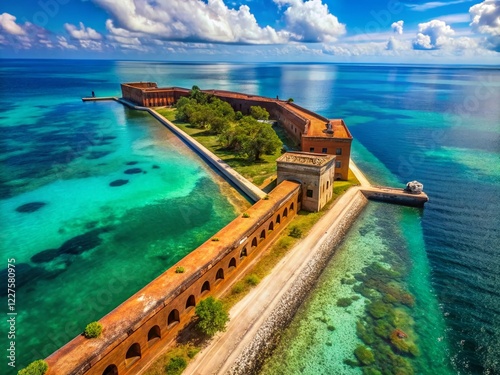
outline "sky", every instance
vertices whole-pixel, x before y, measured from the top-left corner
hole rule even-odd
[[[461,0],[439,1],[401,0],[15,0],[3,1],[0,7],[0,58],[125,59],[130,60],[254,62],[331,62],[473,64],[492,64],[500,66],[500,0]]]

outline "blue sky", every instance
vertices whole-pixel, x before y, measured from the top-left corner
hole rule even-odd
[[[10,58],[65,58],[162,60],[167,61],[275,61],[334,62],[445,63],[500,64],[500,0],[461,0],[439,1],[399,0],[26,0],[3,2],[0,6],[0,56]]]

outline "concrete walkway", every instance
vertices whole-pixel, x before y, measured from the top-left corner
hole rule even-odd
[[[207,347],[198,354],[183,373],[189,375],[226,374],[251,342],[256,334],[279,303],[283,296],[290,290],[297,279],[309,262],[316,254],[325,241],[331,236],[334,230],[349,212],[352,204],[361,195],[358,186],[347,191],[325,215],[314,226],[306,238],[300,241],[278,264],[266,278],[236,305],[230,311],[230,321],[225,332],[217,335]]]

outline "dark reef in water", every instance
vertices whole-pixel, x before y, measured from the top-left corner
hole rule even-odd
[[[119,179],[114,181],[113,181],[110,183],[109,184],[110,186],[115,187],[121,186],[126,184],[130,181],[128,180],[123,179]]]
[[[152,169],[160,169],[160,166],[156,165],[154,165],[153,164]]]
[[[31,261],[35,263],[42,263],[49,262],[58,257],[59,255],[59,250],[57,249],[49,249],[40,252],[31,257]]]
[[[92,249],[98,246],[102,243],[102,239],[100,238],[100,234],[108,231],[111,229],[106,227],[106,228],[95,229],[85,233],[74,237],[62,244],[58,250],[58,254],[80,254],[84,252]]]
[[[88,160],[93,160],[101,158],[106,156],[110,154],[112,152],[106,151],[93,151],[85,158]]]
[[[138,168],[132,168],[125,170],[124,173],[127,174],[137,174],[142,172],[142,169]]]
[[[42,207],[46,205],[46,203],[42,202],[31,202],[26,204],[25,204],[18,207],[16,209],[17,212],[26,213],[30,213],[34,212],[38,210]]]
[[[129,161],[131,162],[127,162],[126,165],[131,165],[129,166],[134,165],[138,164],[138,162],[136,161]]]

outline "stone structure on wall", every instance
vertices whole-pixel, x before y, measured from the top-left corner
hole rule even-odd
[[[303,152],[308,152],[335,155],[335,179],[347,180],[348,176],[352,138],[348,128],[342,119],[328,119],[288,101],[221,90],[201,90],[207,94],[211,94],[229,103],[236,110],[248,115],[251,106],[261,106],[269,112],[272,119],[277,121],[300,148]],[[137,105],[146,107],[169,106],[174,104],[180,97],[189,95],[189,89],[175,87],[159,88],[155,82],[140,82],[138,83],[126,83],[121,85],[123,98]]]
[[[314,212],[320,211],[332,197],[333,193],[333,186],[335,175],[335,163],[336,157],[332,155],[300,152],[288,152],[277,158],[277,181],[278,185],[285,180],[292,180],[300,183],[302,187],[302,191],[300,199],[302,209]]]

